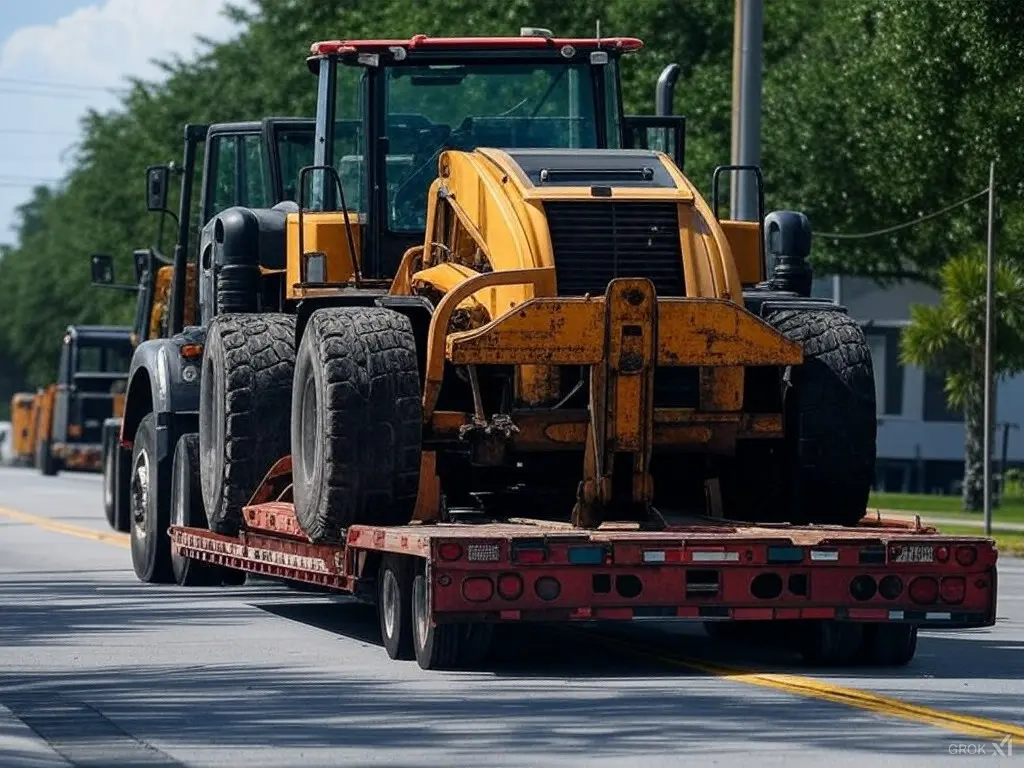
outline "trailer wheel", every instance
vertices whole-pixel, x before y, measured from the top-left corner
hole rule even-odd
[[[288,423],[294,368],[295,316],[280,314],[260,315],[219,315],[210,323],[205,346],[200,387],[200,415],[199,442],[202,496],[210,529],[223,535],[236,535],[240,527],[243,508],[274,463],[289,452]]]
[[[117,517],[116,494],[116,466],[114,450],[110,445],[104,445],[103,474],[103,499],[105,516],[109,526],[115,530],[119,530]]]
[[[891,667],[904,666],[910,663],[916,654],[918,629],[916,625],[892,623],[867,624],[864,629],[863,660],[866,664]]]
[[[437,670],[461,668],[472,668],[480,663],[486,655],[491,639],[491,629],[472,624],[452,623],[432,625],[430,617],[429,587],[425,573],[421,569],[414,577],[412,587],[412,631],[414,652],[418,665],[425,670]]]
[[[408,660],[414,658],[412,627],[411,597],[413,577],[413,564],[409,558],[399,555],[385,555],[382,559],[377,582],[377,606],[382,640],[389,657],[396,660]]]
[[[156,416],[152,412],[143,418],[138,427],[132,452],[130,496],[131,531],[131,555],[133,567],[138,578],[146,583],[172,583],[174,576],[170,559],[170,545],[167,533],[170,517],[170,468],[168,460],[158,461],[157,454]]]
[[[171,525],[199,528],[207,528],[205,513],[203,509],[199,471],[199,439],[197,434],[186,434],[180,438],[174,451],[171,487]],[[177,553],[171,548],[171,564],[176,583],[182,586],[219,586],[223,580],[222,569]]]
[[[850,316],[834,311],[781,310],[770,315],[767,320],[789,338],[803,343],[805,362],[791,369],[791,389],[787,394],[786,419],[794,423],[795,434],[787,435],[790,450],[782,452],[788,465],[789,493],[790,522],[801,524],[833,524],[853,526],[864,516],[874,475],[877,425],[875,384],[870,348],[861,327]]]
[[[824,666],[846,666],[855,664],[861,655],[864,641],[863,625],[858,623],[824,620],[810,622],[800,635],[800,650],[805,661],[812,664]]]
[[[411,520],[418,492],[422,430],[422,408],[415,340],[410,320],[401,314],[381,308],[334,308],[317,310],[310,317],[296,356],[294,393],[291,406],[291,443],[295,513],[302,530],[315,542],[342,542],[346,528],[353,524],[406,524]]]

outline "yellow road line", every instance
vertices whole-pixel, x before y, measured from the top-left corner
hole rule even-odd
[[[759,672],[721,664],[645,651],[627,642],[610,638],[600,638],[603,642],[642,657],[672,666],[690,669],[737,682],[769,688],[788,693],[837,703],[868,711],[943,728],[959,734],[988,739],[1001,740],[1007,736],[1024,740],[1024,727],[1013,724],[936,709],[861,690],[849,688],[801,676]]]
[[[628,642],[602,636],[599,641],[637,656],[644,657],[668,665],[697,671],[732,681],[769,688],[788,693],[841,704],[868,711],[942,728],[962,735],[1000,740],[1007,736],[1024,740],[1024,727],[1008,723],[941,710],[911,703],[890,697],[828,683],[810,678],[783,674],[758,672],[721,664],[645,651]],[[43,529],[124,547],[129,547],[130,538],[128,534],[116,532],[105,532],[57,522],[47,518],[0,507],[0,516],[33,525]]]
[[[0,517],[5,517],[12,520],[29,524],[47,530],[86,539],[107,543],[126,548],[130,546],[130,538],[128,534],[113,531],[105,532],[59,522],[40,516],[0,507]]]

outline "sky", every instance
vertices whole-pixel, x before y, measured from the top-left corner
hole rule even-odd
[[[220,15],[227,0],[16,0],[0,0],[0,243],[16,242],[17,207],[28,199],[35,183],[56,183],[68,173],[73,152],[80,133],[79,120],[90,108],[105,112],[118,106],[117,92],[128,75],[154,80],[161,75],[151,62],[177,54],[187,58],[197,50],[196,34],[222,41],[234,35],[234,26]]]

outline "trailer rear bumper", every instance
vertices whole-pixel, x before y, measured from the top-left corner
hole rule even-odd
[[[708,523],[652,532],[611,527],[588,531],[534,521],[471,525],[446,524],[391,527],[353,526],[345,546],[312,544],[299,532],[289,503],[272,502],[246,507],[247,530],[234,539],[198,529],[171,527],[172,546],[188,558],[353,593],[372,588],[381,553],[405,554],[424,563],[431,587],[433,622],[594,621],[661,619],[708,621],[826,620],[879,623],[892,622],[942,629],[992,626],[996,621],[997,554],[990,539],[941,536],[929,529],[891,523],[854,528],[758,527]]]

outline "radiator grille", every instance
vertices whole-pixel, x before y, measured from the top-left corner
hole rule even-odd
[[[648,278],[652,281],[659,296],[682,296],[685,292],[680,244],[677,205],[671,202],[585,202],[549,201],[545,206],[553,250],[559,294],[565,296],[590,294],[603,295],[611,279],[618,277]]]

